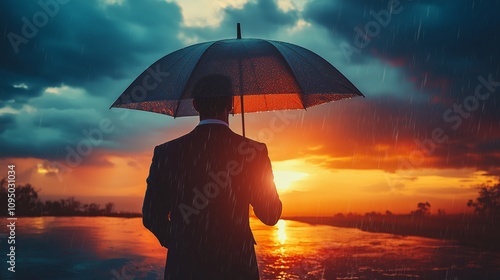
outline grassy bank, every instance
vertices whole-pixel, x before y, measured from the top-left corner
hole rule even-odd
[[[338,215],[334,217],[283,217],[283,219],[288,219],[313,224],[320,224],[340,227],[357,228],[364,231],[370,232],[387,233],[406,236],[407,235],[441,239],[451,241],[461,245],[479,247],[488,251],[493,251],[500,252],[500,218],[484,217],[467,214],[459,215],[428,215],[424,216],[414,215],[348,215],[346,216]]]

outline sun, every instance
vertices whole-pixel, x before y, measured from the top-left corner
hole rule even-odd
[[[303,172],[289,171],[283,171],[279,170],[273,172],[274,176],[274,181],[278,191],[283,191],[290,190],[291,187],[294,182],[302,179],[310,175],[308,174]]]

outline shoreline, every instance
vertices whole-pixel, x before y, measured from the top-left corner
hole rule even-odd
[[[493,218],[467,214],[433,215],[369,215],[338,215],[331,217],[295,216],[285,216],[280,218],[286,220],[291,220],[306,223],[312,225],[323,225],[346,228],[356,228],[365,232],[384,233],[402,236],[414,236],[442,240],[451,242],[457,245],[473,247],[485,250],[489,252],[500,253],[500,217]],[[59,217],[96,217],[133,218],[138,218],[142,217],[142,213],[114,213],[102,215],[54,215],[18,216],[18,218]]]
[[[449,241],[457,245],[473,247],[496,253],[500,252],[500,218],[481,217],[476,215],[460,214],[456,215],[428,216],[406,215],[366,215],[364,216],[356,215],[325,217],[306,217],[296,216],[282,217],[282,219],[297,221],[313,225],[324,225],[347,228],[356,228],[366,232],[381,233],[385,233],[403,236],[415,236]]]

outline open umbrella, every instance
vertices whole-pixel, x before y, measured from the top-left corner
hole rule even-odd
[[[220,74],[230,77],[233,85],[234,103],[234,113],[241,113],[243,134],[245,136],[244,112],[253,112],[292,109],[303,109],[324,103],[363,95],[350,81],[333,66],[314,52],[290,43],[258,39],[241,39],[240,23],[237,23],[237,39],[229,39],[195,44],[168,54],[154,63],[139,76],[131,84],[110,107],[134,109],[154,112],[177,117],[199,115],[192,105],[192,90],[197,81],[210,74]]]

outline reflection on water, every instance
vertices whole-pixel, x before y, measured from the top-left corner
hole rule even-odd
[[[258,244],[256,248],[262,279],[451,279],[500,279],[500,256],[472,248],[457,246],[438,240],[414,237],[404,237],[387,234],[369,233],[353,229],[339,228],[328,226],[313,226],[298,222],[281,219],[275,227],[266,226],[251,218],[251,225]],[[12,275],[8,271],[4,257],[0,258],[1,264],[0,278],[11,279],[162,279],[167,250],[159,246],[157,240],[142,225],[141,219],[75,217],[65,218],[44,217],[18,219],[16,251],[16,273]],[[2,240],[2,257],[6,249]]]
[[[277,224],[278,230],[276,231],[277,237],[277,241],[282,245],[284,245],[287,237],[286,232],[286,221],[284,220],[279,220]]]
[[[256,249],[259,261],[259,265],[263,279],[446,279],[500,279],[500,255],[488,253],[472,248],[457,246],[445,241],[416,237],[405,237],[386,234],[364,232],[357,229],[341,228],[318,225],[313,226],[298,222],[281,220],[272,230],[274,234],[269,234],[269,228],[257,222],[251,223],[258,245]]]

